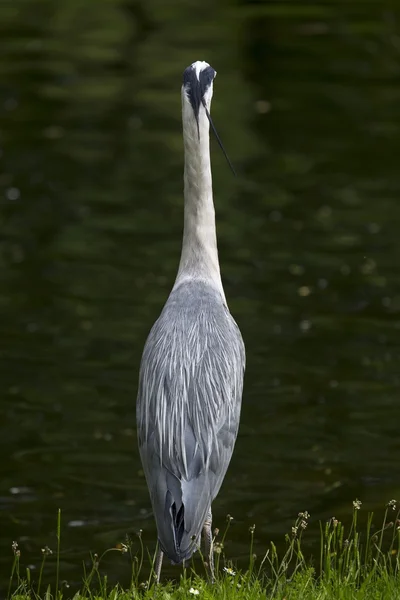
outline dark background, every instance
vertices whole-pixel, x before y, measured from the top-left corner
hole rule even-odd
[[[113,546],[142,527],[145,545],[154,549],[155,531],[146,485],[141,472],[135,436],[135,402],[139,362],[144,342],[172,287],[179,259],[183,219],[180,90],[182,70],[195,60],[208,60],[217,71],[212,110],[214,121],[239,175],[233,178],[215,142],[211,145],[221,267],[228,302],[245,338],[248,360],[241,426],[234,457],[214,509],[215,525],[223,529],[227,512],[235,516],[226,553],[241,564],[247,560],[249,525],[256,524],[256,553],[265,551],[270,540],[280,544],[299,510],[310,511],[309,552],[319,537],[318,519],[350,517],[353,499],[362,498],[363,509],[380,511],[388,499],[399,497],[400,219],[400,17],[397,1],[309,1],[125,0],[7,0],[0,5],[0,448],[0,578],[2,585],[10,574],[12,540],[20,542],[22,564],[38,566],[45,543],[54,550],[57,509],[62,508],[62,578],[80,582],[83,558]],[[109,568],[110,579],[128,580],[129,566],[121,559]]]

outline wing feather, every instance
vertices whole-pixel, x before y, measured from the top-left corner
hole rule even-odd
[[[245,360],[244,346],[240,332],[219,294],[211,287],[198,282],[191,282],[182,285],[171,293],[162,313],[150,332],[143,354],[140,372],[137,414],[139,449],[155,515],[160,543],[164,551],[173,562],[179,562],[190,557],[197,547],[201,531],[208,511],[220,488],[231,458],[239,424]]]

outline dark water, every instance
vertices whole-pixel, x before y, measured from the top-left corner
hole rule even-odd
[[[136,446],[134,411],[139,361],[145,338],[171,289],[179,258],[182,226],[182,150],[180,116],[180,85],[182,69],[196,59],[207,60],[217,69],[212,116],[239,175],[233,179],[217,146],[213,144],[213,168],[221,266],[227,298],[246,341],[248,361],[241,429],[231,467],[214,508],[215,524],[222,528],[228,512],[235,517],[227,553],[239,559],[248,553],[248,526],[256,523],[257,553],[272,539],[279,544],[300,509],[311,512],[310,544],[318,537],[318,520],[349,515],[353,498],[361,498],[365,509],[379,511],[388,499],[400,496],[400,340],[400,124],[400,19],[389,2],[186,2],[97,0],[96,9],[78,0],[32,2],[15,0],[0,6],[1,211],[0,216],[0,372],[1,394],[0,453],[0,581],[9,577],[12,540],[19,540],[24,565],[38,564],[44,543],[55,549],[56,510],[62,508],[62,578],[80,581],[82,559],[124,540],[125,533],[143,528],[145,543],[153,548],[155,530]],[[126,563],[117,561],[109,574],[122,580],[130,575]]]

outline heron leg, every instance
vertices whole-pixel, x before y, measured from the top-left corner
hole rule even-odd
[[[157,554],[155,564],[155,570],[156,582],[159,583],[160,579],[162,565],[163,559],[163,551],[159,548],[158,547]]]
[[[212,513],[210,508],[205,521],[203,528],[203,532],[205,548],[205,556],[207,561],[209,574],[211,582],[213,584],[215,580],[214,571],[213,542],[212,533]]]

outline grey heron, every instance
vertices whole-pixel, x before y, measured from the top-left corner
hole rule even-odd
[[[216,73],[207,62],[197,61],[184,70],[181,93],[184,149],[184,225],[181,258],[175,283],[160,316],[152,328],[145,344],[140,369],[137,405],[137,423],[139,450],[157,526],[159,547],[155,568],[158,582],[164,553],[175,565],[188,560],[198,548],[202,530],[205,542],[205,556],[213,579],[213,565],[211,504],[219,491],[232,455],[239,425],[245,363],[245,349],[240,331],[228,308],[220,275],[213,198],[209,140],[209,125],[215,130],[209,113]]]

